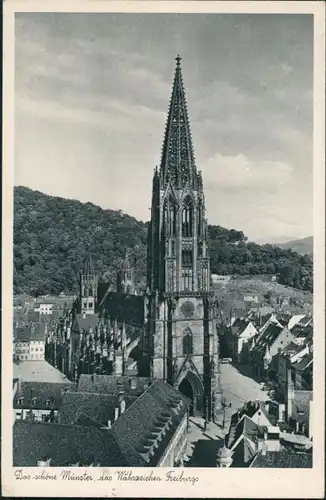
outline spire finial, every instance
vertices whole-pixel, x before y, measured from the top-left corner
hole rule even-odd
[[[180,66],[180,63],[182,59],[180,56],[180,54],[178,53],[176,58],[175,59],[177,63],[177,68],[181,67]]]

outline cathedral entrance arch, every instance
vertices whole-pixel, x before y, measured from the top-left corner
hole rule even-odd
[[[189,415],[192,416],[194,413],[194,396],[192,387],[190,383],[187,379],[188,378],[184,378],[182,382],[180,384],[178,390],[184,395],[188,398],[190,399]]]
[[[203,385],[197,374],[196,374],[191,371],[187,371],[184,375],[179,382],[178,389],[183,394],[190,399],[189,416],[203,416],[203,410],[204,412],[203,404],[203,400],[204,392]]]

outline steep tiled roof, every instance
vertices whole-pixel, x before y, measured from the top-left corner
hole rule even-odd
[[[71,383],[57,383],[35,382],[20,382],[19,387],[14,397],[13,404],[15,408],[51,409],[58,409],[61,404],[62,393],[71,389]],[[22,400],[20,405],[17,400]]]
[[[238,336],[246,329],[250,322],[250,321],[243,319],[237,318],[233,324],[231,328],[233,335]]]
[[[259,452],[253,461],[250,467],[259,468],[312,468],[312,453],[293,452],[284,450],[276,452],[267,451],[265,455]]]
[[[312,353],[308,353],[298,362],[296,362],[292,364],[293,368],[297,370],[302,372],[303,371],[310,366],[313,361],[313,355]]]
[[[226,438],[226,443],[228,448],[231,448],[234,444],[239,438],[241,434],[245,434],[249,437],[255,436],[263,433],[263,428],[254,423],[251,419],[258,411],[262,412],[270,422],[273,420],[266,410],[264,402],[260,401],[258,402],[249,402],[241,409],[237,412],[232,415],[230,424],[230,428]]]
[[[256,441],[259,437],[264,437],[264,428],[256,424],[248,417],[245,414],[243,418],[236,427],[232,443],[228,443],[228,447],[232,447],[239,439],[241,436],[245,436],[252,440],[252,441]]]
[[[256,344],[253,348],[253,350],[259,350],[264,349],[267,347],[271,347],[283,330],[283,327],[279,326],[275,323],[271,323],[261,335],[258,339]]]
[[[112,426],[111,430],[121,450],[123,450],[128,465],[139,466],[156,466],[166,447],[186,413],[189,402],[185,397],[171,386],[157,379]],[[156,447],[153,446],[155,441]]]
[[[288,327],[290,330],[301,321],[305,318],[305,315],[295,314],[290,319],[288,323]]]
[[[20,326],[15,329],[15,338],[16,342],[29,342],[30,340],[30,330],[27,324],[23,326]]]
[[[297,338],[304,338],[312,336],[313,332],[313,328],[312,325],[304,326],[298,324],[294,326],[291,331],[293,335]]]
[[[291,314],[282,313],[277,315],[277,319],[282,325],[287,326],[292,316]]]
[[[112,434],[107,430],[100,430],[90,426],[72,426],[50,423],[32,423],[24,421],[16,421],[13,428],[13,465],[23,467],[35,467],[38,460],[42,459],[51,458],[51,466],[57,467],[70,466],[77,463],[81,466],[101,464],[99,466],[122,466],[126,465],[124,458]]]
[[[116,395],[108,395],[89,393],[71,392],[63,395],[60,410],[60,423],[69,425],[73,425],[82,414],[93,419],[106,426],[109,420],[112,422],[114,420],[115,408],[118,404],[117,397]]]
[[[291,341],[283,348],[282,352],[285,354],[294,354],[298,353],[302,350],[302,346],[300,346]]]
[[[28,310],[27,317],[28,321],[33,322],[38,322],[40,318],[40,313],[38,311],[30,310],[29,312]]]
[[[15,335],[16,342],[45,341],[45,325],[40,323],[32,323],[23,326],[19,326],[16,328]]]
[[[232,467],[247,467],[254,457],[257,452],[256,446],[247,438],[245,436],[239,441],[238,445],[234,448],[234,452],[232,456],[233,461],[232,463]]]
[[[124,390],[124,392],[130,396],[137,396],[143,393],[146,388],[150,385],[151,379],[144,377],[98,375],[96,374],[92,375],[82,374],[80,377],[78,384],[78,392],[86,392],[106,394],[111,393],[115,393],[120,390]]]

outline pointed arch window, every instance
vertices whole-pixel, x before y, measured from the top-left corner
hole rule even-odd
[[[93,289],[90,285],[89,290],[88,296],[91,297],[93,296]]]
[[[187,196],[184,201],[182,211],[182,236],[185,237],[191,237],[193,234],[193,204],[190,196]]]
[[[164,223],[166,234],[169,236],[175,236],[176,234],[177,220],[177,206],[175,201],[171,195],[168,200],[165,201],[164,206]]]
[[[184,332],[183,339],[183,355],[188,355],[193,354],[193,338],[191,329],[188,327],[187,327]]]
[[[191,248],[189,249],[183,249],[182,252],[182,267],[192,267],[193,263],[193,259],[192,250]]]

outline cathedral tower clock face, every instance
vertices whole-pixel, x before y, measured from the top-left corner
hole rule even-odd
[[[183,303],[181,307],[181,312],[183,316],[188,318],[193,316],[194,314],[194,306],[192,302],[188,301],[187,301]]]

